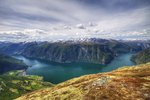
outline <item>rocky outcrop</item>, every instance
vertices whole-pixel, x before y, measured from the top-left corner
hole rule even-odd
[[[131,60],[135,62],[136,64],[140,64],[150,62],[150,48],[146,49],[138,53],[131,58]]]
[[[149,100],[150,98],[150,63],[146,63],[148,64],[137,65],[139,66],[123,67],[118,69],[111,72],[95,74],[88,75],[77,78],[72,79],[57,85],[56,86],[52,88],[48,88],[35,91],[31,93],[29,93],[15,100],[38,100],[36,99],[43,100]]]

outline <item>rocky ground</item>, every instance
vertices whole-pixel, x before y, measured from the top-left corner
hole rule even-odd
[[[22,96],[16,100],[150,100],[150,63],[146,63],[148,64],[144,64],[135,66],[128,67],[126,66],[122,68],[112,71],[113,72],[94,74],[88,75],[77,78],[72,79],[57,85],[56,86],[52,88],[48,88],[35,91]]]

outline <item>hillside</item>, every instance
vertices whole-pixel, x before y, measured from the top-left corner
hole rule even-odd
[[[133,52],[133,53],[141,51],[150,47],[150,42],[149,40],[141,41],[135,40],[137,41],[131,41],[115,40],[109,39],[109,40],[97,38],[89,38],[91,39],[79,40],[75,40],[77,41],[72,40],[68,41],[60,41],[52,42],[54,41],[48,42],[24,42],[15,43],[9,42],[0,42],[0,53],[2,53],[12,55],[21,55],[29,58],[33,58],[45,60],[54,62],[63,63],[73,63],[75,62],[94,63],[107,65],[108,64],[117,56],[122,53],[126,53]]]
[[[0,74],[2,74],[9,71],[13,70],[17,70],[26,69],[28,66],[27,65],[22,62],[24,61],[18,60],[16,59],[7,55],[1,54],[0,55]]]
[[[23,71],[12,71],[14,72],[9,72],[3,75],[0,75],[0,100],[11,100],[16,98],[22,95],[23,94],[31,92],[38,89],[49,87],[53,86],[52,84],[47,82],[43,82],[43,78],[38,76],[20,76]]]
[[[24,56],[34,58],[42,59],[50,61],[62,63],[81,62],[93,63],[106,64],[110,63],[118,54],[122,53],[135,52],[140,51],[150,46],[150,43],[146,41],[146,42],[141,41],[143,42],[138,41],[134,42],[126,42],[122,41],[112,40],[98,39],[92,38],[87,40],[81,41],[67,41],[49,42],[29,42],[11,43],[4,43],[1,45],[0,46],[0,51],[4,53],[12,55],[15,54]]]
[[[146,49],[133,56],[132,59],[136,64],[140,64],[150,62],[150,48]]]
[[[56,86],[52,88],[48,88],[35,91],[31,93],[29,93],[15,100],[149,100],[150,98],[150,63],[146,63],[148,64],[145,64],[134,66],[129,67],[127,66],[120,68],[111,72],[95,74],[88,75],[77,78],[72,79],[57,85]]]

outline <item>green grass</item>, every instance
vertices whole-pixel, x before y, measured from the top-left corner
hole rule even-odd
[[[35,90],[41,89],[42,88],[51,87],[54,85],[48,82],[43,82],[43,78],[39,76],[16,76],[22,71],[15,71],[13,72],[9,72],[3,75],[0,75],[0,100],[11,100],[16,98],[26,93],[31,92]]]

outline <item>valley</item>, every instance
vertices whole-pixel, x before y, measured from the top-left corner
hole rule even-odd
[[[110,40],[95,38],[90,38],[92,39],[88,39],[80,41],[72,41],[74,40],[67,41],[47,42],[21,42],[15,43],[7,42],[1,43],[0,48],[0,52],[10,55],[21,55],[25,57],[40,59],[49,61],[53,62],[64,63],[81,63],[79,62],[88,63],[102,64],[104,65],[108,64],[117,56],[122,53],[135,53],[143,50],[150,47],[150,43],[147,39],[147,41],[128,41]]]
[[[1,83],[0,82],[1,87],[1,91],[0,95],[5,97],[1,99],[11,100],[25,94],[33,91],[42,89],[44,91],[50,90],[56,87],[60,84],[66,84],[65,82],[76,79],[78,77],[83,77],[86,75],[93,77],[92,75],[99,75],[100,73],[104,73],[110,72],[119,68],[123,66],[129,66],[134,67],[135,64],[140,64],[136,61],[142,61],[139,63],[146,63],[144,61],[149,62],[149,58],[148,54],[150,45],[149,41],[123,41],[115,40],[95,39],[91,38],[93,39],[89,39],[81,41],[69,41],[47,42],[20,42],[16,43],[8,42],[1,42],[0,45],[0,68],[1,73],[0,77]],[[74,90],[66,90],[74,93]],[[55,99],[52,94],[49,94]],[[7,98],[8,94],[11,96]],[[18,84],[18,87],[14,86]],[[59,98],[65,98],[64,96]],[[10,86],[5,86],[8,84]],[[25,98],[29,99],[25,96]],[[56,95],[56,97],[60,97]],[[33,97],[28,96],[31,98]],[[44,98],[39,97],[42,99]],[[82,85],[82,80],[81,83]],[[66,97],[69,98],[71,97]]]
[[[134,53],[126,53],[128,54],[123,54],[115,58],[110,64],[106,65],[97,64],[91,63],[72,63],[66,64],[62,63],[50,62],[47,61],[34,59],[28,58],[21,56],[13,56],[17,59],[21,60],[26,64],[29,66],[26,72],[28,75],[38,75],[43,77],[45,81],[51,82],[55,84],[57,84],[61,82],[65,81],[72,78],[77,77],[84,75],[97,73],[102,72],[106,72],[111,71],[120,67],[125,66],[130,66],[135,64],[130,60],[130,59],[133,54],[134,56]]]
[[[150,100],[150,0],[0,0],[0,100]]]

